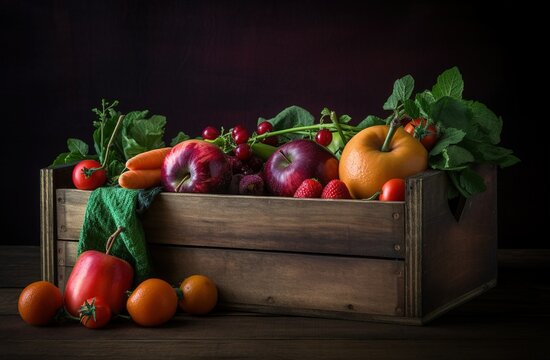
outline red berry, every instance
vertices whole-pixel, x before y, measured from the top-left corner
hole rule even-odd
[[[327,146],[331,143],[332,139],[332,133],[330,130],[326,129],[322,129],[317,132],[315,139],[317,143],[323,146]]]
[[[239,124],[235,126],[231,129],[232,138],[233,137],[236,135],[237,131],[238,132],[244,129],[245,131],[246,129],[243,125]]]
[[[321,198],[326,199],[350,199],[352,198],[347,187],[345,183],[337,179],[333,179],[326,185],[321,194]]]
[[[220,135],[220,131],[214,127],[212,126],[208,126],[203,130],[202,134],[202,137],[205,139],[210,140],[214,140]]]
[[[264,134],[264,133],[273,131],[273,126],[270,122],[266,121],[262,121],[264,122],[259,123],[257,127],[256,133],[259,135]]]
[[[243,128],[243,129],[240,130],[233,135],[233,139],[234,141],[237,145],[246,143],[249,139],[249,134],[247,130]]]
[[[252,152],[250,146],[246,143],[242,143],[238,145],[237,146],[234,151],[237,158],[241,160],[245,160],[249,159],[252,154]]]
[[[296,198],[320,198],[323,188],[322,184],[318,180],[314,179],[305,179],[297,189],[293,196]]]

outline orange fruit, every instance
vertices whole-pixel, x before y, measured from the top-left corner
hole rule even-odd
[[[183,280],[180,286],[184,297],[179,301],[179,305],[182,310],[190,314],[199,315],[208,313],[214,308],[217,303],[218,295],[217,287],[211,279],[203,275],[192,275]]]
[[[380,190],[385,182],[393,178],[399,178],[404,179],[427,169],[428,154],[423,145],[401,127],[397,129],[390,143],[390,150],[386,152],[380,152],[390,127],[382,124],[364,129],[351,138],[345,146],[342,152],[339,164],[339,177],[345,183],[353,197],[361,199],[370,197],[375,193]]]
[[[171,319],[176,313],[178,305],[178,298],[175,289],[168,283],[162,279],[152,278],[146,280],[139,284],[129,297],[127,303],[127,311],[134,322],[142,326],[151,327],[160,325]]]
[[[37,326],[48,324],[55,316],[63,304],[62,295],[60,289],[51,283],[46,281],[37,281],[30,284],[22,290],[18,300],[18,310],[21,317],[26,323]]]

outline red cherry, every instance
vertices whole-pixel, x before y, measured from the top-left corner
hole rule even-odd
[[[239,124],[237,125],[235,125],[231,130],[232,137],[235,137],[236,133],[242,130],[246,130],[246,129],[243,125]]]
[[[266,121],[264,121],[259,124],[258,124],[256,132],[259,135],[264,134],[264,133],[273,131],[273,126],[270,122]]]
[[[250,146],[246,143],[242,143],[237,145],[238,146],[234,149],[235,155],[236,157],[241,160],[245,160],[249,159],[252,154],[252,152]]]
[[[247,130],[243,128],[244,129],[242,129],[234,134],[233,137],[234,142],[238,145],[241,144],[246,143],[249,139],[249,134]]]
[[[322,129],[317,132],[315,139],[317,143],[323,146],[327,146],[331,143],[332,139],[332,133],[330,130],[326,129]]]
[[[205,139],[210,140],[214,140],[220,135],[220,131],[216,128],[212,126],[208,126],[203,130],[202,135],[202,137]]]

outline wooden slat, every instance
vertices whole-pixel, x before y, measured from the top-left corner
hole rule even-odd
[[[57,214],[56,203],[56,189],[62,187],[72,187],[71,180],[72,166],[63,166],[61,167],[40,169],[40,219],[41,263],[42,279],[52,282],[57,278],[56,273],[56,241],[57,237],[56,218]]]
[[[446,200],[447,184],[444,173],[437,173],[434,177],[423,177],[422,204],[423,208],[422,225],[422,315],[427,317],[448,310],[451,303],[455,306],[488,289],[496,284],[497,272],[497,237],[496,168],[486,166],[477,168],[486,182],[487,190],[467,200],[459,221],[455,219]]]
[[[152,245],[150,250],[157,275],[177,285],[187,276],[197,273],[209,276],[218,284],[220,292],[220,301],[231,308],[235,308],[269,312],[280,312],[323,316],[338,313],[351,315],[359,314],[403,316],[403,260],[384,260],[350,257],[326,256],[205,248],[158,246]],[[76,254],[76,242],[66,242],[66,254],[65,267],[74,265]]]
[[[403,202],[373,203],[351,200],[330,201],[318,199],[307,200],[290,198],[161,193],[145,215],[143,222],[148,242],[161,244],[302,252],[393,258],[404,258],[404,206]],[[71,240],[78,239],[83,220],[89,192],[84,191],[60,189],[58,193],[58,235],[60,239]]]

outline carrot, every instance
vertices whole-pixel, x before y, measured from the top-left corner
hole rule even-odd
[[[136,170],[159,169],[162,167],[164,159],[171,149],[171,147],[161,148],[155,149],[141,153],[127,160],[126,167],[131,170]]]
[[[159,185],[160,185],[161,181],[161,169],[147,169],[145,170],[133,170],[127,171],[121,174],[118,179],[119,185],[124,188],[131,189],[145,189]]]

